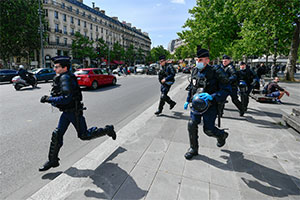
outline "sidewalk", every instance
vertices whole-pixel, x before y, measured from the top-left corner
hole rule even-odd
[[[31,196],[28,200],[55,199],[150,199],[156,200],[179,199],[191,200],[196,199],[235,199],[300,199],[300,140],[292,135],[283,127],[278,125],[267,115],[259,110],[259,104],[251,99],[249,106],[249,111],[244,117],[240,117],[238,112],[229,99],[222,122],[222,128],[228,128],[229,135],[226,145],[220,149],[216,145],[216,139],[207,137],[202,131],[203,126],[199,125],[199,155],[189,162],[184,159],[184,154],[189,146],[187,127],[189,112],[182,109],[186,98],[185,83],[174,87],[169,95],[178,103],[171,112],[166,104],[162,115],[157,117],[153,114],[157,108],[157,103],[149,108],[129,124],[120,130],[116,141],[108,140],[84,157],[55,179]],[[45,175],[56,172],[58,168],[45,172]]]

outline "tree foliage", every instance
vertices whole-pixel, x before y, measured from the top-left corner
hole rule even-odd
[[[74,58],[80,59],[82,60],[87,57],[93,59],[97,57],[96,53],[93,46],[93,41],[90,40],[86,37],[85,37],[78,32],[76,32],[74,36],[75,36],[75,38],[72,44],[72,53]]]
[[[165,58],[170,58],[170,54],[168,50],[164,49],[165,48],[161,45],[160,45],[156,47],[154,47],[152,48],[150,54],[151,54],[152,62],[155,62],[159,60],[159,58],[161,55],[165,55],[167,57]]]
[[[38,1],[34,0],[2,0],[0,3],[0,58],[6,62],[10,57],[15,56],[20,56],[27,57],[32,51],[40,49],[39,20],[39,15],[38,10],[39,8]]]
[[[211,59],[216,59],[225,53],[231,55],[235,59],[240,59],[254,55],[258,56],[278,54],[276,55],[290,55],[288,64],[287,71],[291,71],[295,67],[296,61],[299,56],[297,54],[299,46],[300,1],[298,0],[206,0],[197,0],[196,5],[193,9],[189,10],[191,16],[184,25],[185,30],[178,34],[180,38],[185,40],[190,49],[194,49],[196,45],[200,45],[204,48],[208,48],[210,51]],[[176,55],[181,56],[185,56],[184,51],[187,47],[182,47]],[[278,40],[278,45],[274,44],[274,40]]]

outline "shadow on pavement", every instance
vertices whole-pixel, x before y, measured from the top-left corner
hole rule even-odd
[[[226,150],[220,150],[230,155],[228,156],[221,156],[226,162],[226,164],[208,157],[204,155],[195,156],[195,160],[200,160],[205,162],[217,168],[224,170],[233,171],[241,173],[245,173],[250,175],[257,180],[249,180],[241,176],[242,181],[250,188],[269,196],[282,198],[291,195],[295,195],[300,196],[300,191],[295,182],[300,182],[299,178],[285,174],[281,172],[265,166],[248,159],[245,159],[242,152]],[[267,184],[261,184],[265,182]]]
[[[174,116],[173,114],[173,116],[169,115],[163,114],[158,115],[157,117],[164,117],[173,119],[184,120],[189,120],[190,118],[189,116],[183,115],[183,112],[181,112],[173,111]]]
[[[53,180],[61,174],[64,172],[56,172],[54,173],[48,173],[42,176],[42,179],[46,179]]]
[[[87,92],[100,92],[109,90],[117,88],[121,86],[121,84],[115,84],[117,85],[113,85],[101,86],[95,90],[90,89],[92,88],[87,88],[85,87],[81,88],[82,91]]]
[[[122,198],[127,199],[142,199],[146,195],[148,191],[140,189],[135,181],[125,170],[118,166],[118,164],[110,162],[112,160],[120,154],[126,151],[126,149],[119,147],[113,154],[99,166],[94,170],[82,170],[72,167],[65,172],[68,175],[75,178],[90,178],[93,184],[97,186],[103,192],[95,191],[88,188],[84,193],[85,197],[90,197],[102,199],[112,199],[116,194],[124,182],[126,181],[125,190],[122,190]]]

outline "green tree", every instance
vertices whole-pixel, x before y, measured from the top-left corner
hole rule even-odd
[[[134,49],[134,46],[131,44],[127,50],[125,52],[125,62],[130,65],[134,65],[136,53]]]
[[[108,54],[108,46],[102,38],[99,38],[96,42],[96,51],[98,52],[96,52],[98,59],[107,58]]]
[[[286,72],[286,79],[293,80],[296,61],[299,56],[298,52],[300,40],[299,38],[300,30],[300,1],[298,0],[242,0],[197,0],[196,6],[190,10],[191,18],[187,20],[184,26],[185,30],[178,34],[181,38],[185,40],[190,50],[195,48],[191,46],[199,45],[210,50],[211,59],[215,59],[225,53],[231,55],[236,59],[241,59],[252,55],[261,56],[266,55],[267,57],[275,54],[289,56]],[[278,39],[278,43],[275,47],[274,41]],[[184,49],[183,47],[177,55],[181,54]]]
[[[73,57],[79,59],[83,62],[84,59],[87,58],[93,59],[97,57],[96,53],[94,50],[93,45],[93,41],[90,40],[86,37],[85,37],[78,32],[76,32],[75,35],[75,39],[72,44],[72,51]]]
[[[39,9],[38,1],[34,0],[2,0],[0,3],[0,58],[4,60],[5,65],[11,56],[21,56],[26,57],[30,55],[34,50],[40,50],[39,19],[38,9]],[[44,38],[46,35],[44,33]]]
[[[151,52],[151,56],[155,62],[159,60],[159,56],[164,55],[167,57],[165,58],[169,58],[170,56],[170,54],[168,50],[164,49],[165,48],[161,45],[160,45],[156,47],[154,47],[152,48],[150,54]]]
[[[119,61],[124,60],[125,56],[125,51],[123,47],[117,42],[118,43],[114,43],[113,48],[111,52],[111,60],[115,60]]]

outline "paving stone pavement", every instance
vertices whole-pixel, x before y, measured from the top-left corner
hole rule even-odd
[[[263,106],[251,99],[249,105],[249,110],[244,117],[240,117],[236,109],[229,98],[222,121],[222,128],[228,128],[229,135],[226,145],[220,149],[216,145],[216,139],[208,137],[203,133],[201,123],[199,127],[199,155],[189,161],[185,160],[184,155],[189,146],[187,127],[189,112],[182,109],[186,98],[185,84],[177,85],[171,92],[171,97],[178,103],[171,112],[166,104],[162,115],[157,117],[153,114],[158,106],[155,104],[143,113],[134,121],[118,133],[119,137],[116,142],[109,141],[89,154],[46,186],[31,196],[28,200],[51,199],[144,199],[163,200],[184,199],[188,200],[209,199],[213,200],[242,199],[300,199],[300,137],[291,134],[286,127],[280,125],[259,107]],[[110,146],[111,152],[102,153],[104,148]]]

